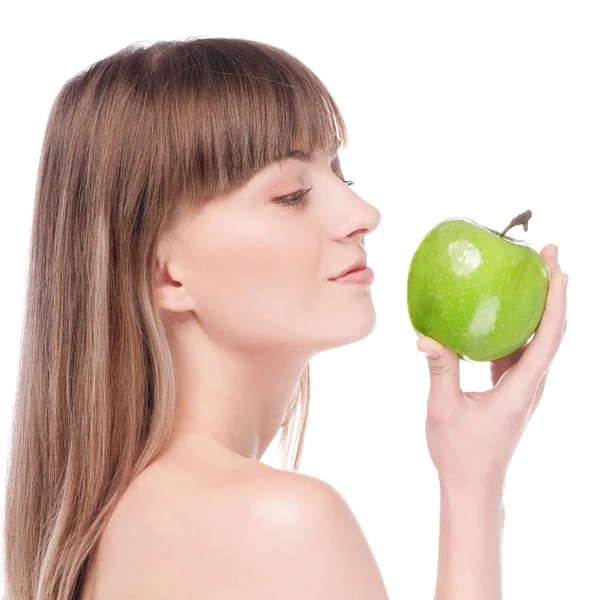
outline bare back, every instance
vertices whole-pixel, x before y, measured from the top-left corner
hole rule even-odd
[[[254,460],[244,458],[224,449],[213,452],[188,446],[159,458],[132,483],[119,503],[90,560],[85,576],[79,600],[117,600],[122,597],[147,597],[150,589],[154,598],[187,597],[172,586],[179,575],[183,584],[191,571],[198,577],[199,568],[206,572],[199,578],[205,583],[200,591],[205,598],[218,597],[219,589],[232,575],[227,562],[228,548],[238,542],[251,506],[244,494],[260,485],[268,486],[281,475],[291,475]],[[203,540],[199,552],[198,538]]]
[[[274,469],[257,461],[244,458],[222,447],[199,448],[189,444],[150,465],[129,488],[115,511],[91,561],[79,600],[162,600],[166,598],[189,600],[200,598],[226,600],[269,600],[281,598],[283,592],[288,600],[326,600],[351,597],[355,600],[388,600],[383,578],[363,531],[346,501],[330,484],[311,476]]]

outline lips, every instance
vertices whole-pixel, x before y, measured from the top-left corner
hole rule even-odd
[[[367,266],[366,254],[364,257],[362,257],[357,261],[351,265],[346,268],[346,269],[330,279],[333,280],[338,279],[342,277],[351,272],[363,269]]]

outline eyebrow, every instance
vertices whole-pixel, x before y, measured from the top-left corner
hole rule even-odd
[[[284,160],[290,158],[299,160],[305,162],[310,162],[312,158],[312,154],[299,150],[291,150],[285,154],[282,159]]]
[[[299,160],[307,163],[311,162],[313,157],[313,153],[308,153],[301,150],[293,150],[295,149],[289,151],[283,156],[281,160],[284,160],[290,158]],[[335,156],[338,152],[336,148],[335,151],[331,156]]]

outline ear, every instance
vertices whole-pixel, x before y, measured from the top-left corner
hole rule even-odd
[[[175,257],[168,253],[166,246],[160,242],[154,264],[154,293],[157,305],[162,309],[168,312],[186,312],[194,309],[194,302],[183,282],[185,270],[179,266]]]

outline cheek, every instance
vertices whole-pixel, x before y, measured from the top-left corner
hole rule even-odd
[[[314,306],[324,286],[319,243],[314,233],[310,235],[306,227],[290,225],[280,218],[259,220],[254,215],[247,219],[237,213],[235,219],[220,219],[203,228],[195,237],[191,249],[197,269],[193,284],[200,318],[206,325],[255,338],[269,336],[288,327],[302,326],[303,315],[314,314]]]

